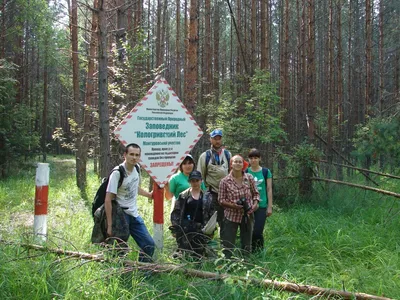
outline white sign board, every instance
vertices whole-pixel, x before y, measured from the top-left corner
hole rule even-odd
[[[198,141],[203,134],[202,131],[176,94],[169,85],[165,79],[160,79],[154,85],[137,105],[132,110],[121,123],[114,132],[119,140],[125,145],[132,143],[138,144],[141,148],[141,165],[149,174],[160,187],[164,186],[177,169],[185,157]]]

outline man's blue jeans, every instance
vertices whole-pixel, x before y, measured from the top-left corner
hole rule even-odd
[[[133,238],[142,251],[139,254],[139,262],[151,262],[152,258],[155,248],[155,244],[153,239],[149,233],[144,223],[143,219],[139,216],[135,218],[131,215],[125,214],[126,220],[128,224],[130,234]]]

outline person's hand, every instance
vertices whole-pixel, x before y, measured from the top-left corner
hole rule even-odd
[[[107,228],[107,237],[111,237],[112,235],[112,227],[110,226],[108,227]]]
[[[249,215],[256,211],[258,209],[259,205],[257,201],[252,205],[252,208],[246,213]]]
[[[272,214],[272,207],[268,207],[267,210],[267,214],[266,212],[267,217],[271,216]]]
[[[243,205],[239,205],[235,203],[232,203],[231,209],[232,207],[232,209],[243,210]]]
[[[148,197],[148,202],[151,203],[152,203],[153,199],[153,190],[149,192],[148,191],[147,199]]]

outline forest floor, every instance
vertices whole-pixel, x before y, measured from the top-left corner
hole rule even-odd
[[[186,268],[258,279],[272,279],[302,285],[311,285],[334,290],[368,294],[396,299],[400,299],[400,201],[394,198],[348,187],[316,183],[313,197],[306,202],[289,200],[290,205],[282,205],[282,199],[277,199],[272,217],[268,218],[265,232],[266,244],[263,251],[227,261],[223,258],[220,250],[216,249],[216,257],[205,259],[201,262],[173,259],[172,254],[175,250],[175,241],[168,231],[170,203],[165,200],[164,250],[157,252],[156,263],[166,265],[178,265],[182,268]],[[33,235],[33,216],[35,185],[35,166],[31,163],[22,166],[17,173],[0,183],[0,299],[154,299],[164,297],[168,299],[188,298],[197,299],[310,299],[312,296],[252,285],[245,280],[227,278],[222,281],[187,276],[175,271],[150,275],[134,268],[128,268],[120,258],[101,262],[73,258],[43,251],[28,250],[21,245],[28,243],[37,243]],[[93,222],[90,212],[90,205],[100,181],[91,169],[88,175],[88,200],[82,199],[75,183],[75,165],[72,157],[49,157],[50,168],[48,232],[46,247],[96,254],[104,254],[105,250],[91,244],[90,239]],[[139,197],[140,213],[152,234],[152,206],[146,199]],[[400,190],[400,183],[386,179],[380,181],[381,187],[393,191]],[[137,257],[137,247],[131,239],[129,245],[132,250],[125,259],[134,261]],[[148,185],[148,177],[144,174],[144,186]]]

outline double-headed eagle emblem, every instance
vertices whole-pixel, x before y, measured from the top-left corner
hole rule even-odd
[[[158,105],[163,108],[167,106],[168,104],[169,99],[169,95],[168,91],[164,90],[163,90],[156,92],[156,97]]]

